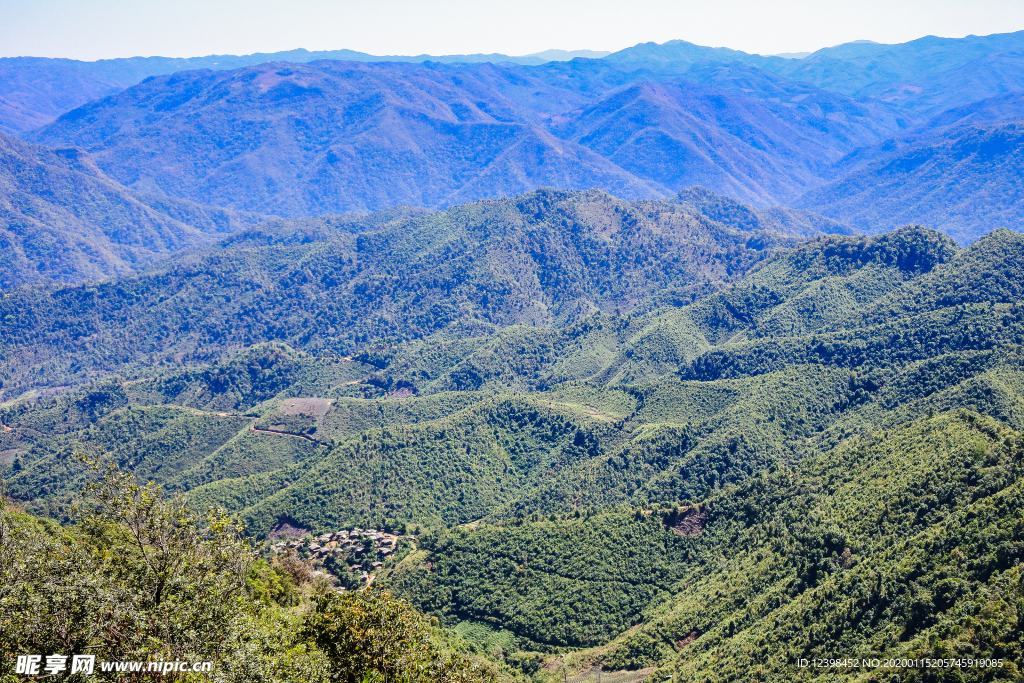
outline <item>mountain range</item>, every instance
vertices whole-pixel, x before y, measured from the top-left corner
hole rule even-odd
[[[919,143],[910,145],[866,165],[839,181],[811,191],[793,205],[815,210],[858,229],[867,231],[890,229],[909,223],[940,225],[946,233],[966,243],[994,227],[1011,227],[1017,229],[1024,225],[1020,179],[1024,176],[1024,122],[959,126]]]
[[[602,57],[524,64],[493,56],[422,61],[369,61],[369,55],[302,52],[179,60],[153,58],[72,64],[58,61],[4,62],[0,85],[10,106],[22,111],[47,109],[30,125],[6,124],[33,143],[83,150],[108,177],[131,190],[240,212],[294,218],[413,205],[437,210],[477,199],[506,197],[544,186],[575,190],[597,187],[626,199],[671,198],[682,188],[699,186],[759,207],[799,205],[867,233],[919,222],[948,232],[965,244],[996,224],[1019,228],[1013,190],[1015,137],[1003,135],[1005,166],[992,170],[980,156],[963,159],[940,150],[969,148],[980,132],[965,125],[1005,126],[1021,118],[1017,61],[1024,44],[1024,32],[958,39],[925,38],[896,46],[862,42],[820,50],[802,59],[767,57],[677,41],[640,45]],[[105,78],[106,90],[89,90],[95,100],[70,110],[72,88],[55,88],[49,68],[62,70],[62,80]],[[932,159],[925,169],[907,161],[907,156]]]
[[[431,632],[433,666],[473,661],[502,683],[636,682],[1019,680],[1024,669],[1024,306],[1024,214],[1020,211],[1024,102],[1018,67],[1024,33],[882,45],[861,41],[790,59],[671,41],[605,54],[379,59],[346,51],[172,60],[0,60],[1,121],[0,186],[0,557],[0,613],[0,679],[22,651],[69,651],[96,640],[92,611],[52,639],[50,620],[24,616],[69,612],[63,596],[111,595],[111,616],[155,575],[121,539],[133,537],[115,514],[76,525],[97,470],[109,476],[101,506],[156,505],[162,490],[186,508],[220,510],[235,522],[179,523],[199,569],[165,595],[173,603],[221,566],[234,599],[213,603],[232,628],[219,678],[328,682],[350,637],[377,646],[380,631],[353,627],[355,613]],[[157,618],[144,652],[182,652]],[[112,633],[150,613],[129,608],[110,617]],[[218,547],[221,528],[238,546]]]
[[[30,138],[44,144],[84,147],[108,174],[130,187],[208,204],[291,217],[352,210],[376,210],[402,204],[442,207],[479,197],[511,195],[543,185],[575,189],[598,187],[627,198],[662,196],[684,185],[702,185],[746,199],[774,203],[812,185],[819,173],[859,145],[876,143],[899,127],[895,118],[837,96],[783,84],[769,74],[757,74],[737,85],[734,71],[715,69],[697,74],[707,85],[686,80],[651,83],[601,64],[557,64],[530,72],[528,82],[518,68],[490,64],[467,67],[319,62],[303,66],[270,64],[229,72],[192,72],[154,79],[65,115]],[[795,107],[778,106],[746,95],[746,84],[775,95],[787,85],[805,95]],[[604,99],[599,94],[626,81]],[[729,93],[714,84],[729,81]],[[820,124],[826,110],[835,117]]]
[[[149,77],[189,70],[210,69],[224,70],[277,61],[300,63],[321,60],[372,62],[398,61],[403,62],[477,63],[484,62],[525,64],[534,65],[577,58],[601,58],[609,53],[589,50],[568,51],[555,49],[520,57],[497,54],[450,55],[444,56],[377,56],[352,50],[312,51],[298,49],[274,53],[257,53],[243,56],[221,55],[193,58],[138,57],[85,62],[76,60],[23,57],[0,58],[0,132],[16,135],[48,123],[61,114],[85,103],[120,91]]]

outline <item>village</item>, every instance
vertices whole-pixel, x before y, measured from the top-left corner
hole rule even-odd
[[[358,528],[327,533],[315,537],[308,535],[301,539],[283,540],[272,543],[270,549],[272,555],[281,555],[293,550],[303,559],[310,561],[317,570],[325,570],[341,579],[346,572],[359,575],[361,584],[372,585],[374,574],[399,548],[399,541],[415,542],[415,536],[396,534],[381,530],[371,529],[366,530]]]

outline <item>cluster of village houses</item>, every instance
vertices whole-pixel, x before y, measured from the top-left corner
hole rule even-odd
[[[358,527],[350,531],[341,531],[323,534],[314,538],[275,542],[270,547],[273,554],[281,554],[293,549],[300,553],[305,548],[308,552],[308,557],[316,562],[322,562],[332,556],[336,562],[348,562],[349,571],[360,572],[363,580],[369,580],[369,573],[363,569],[362,560],[369,558],[372,560],[369,565],[372,572],[381,567],[386,559],[393,555],[397,547],[398,542],[403,536],[373,529],[365,530]]]

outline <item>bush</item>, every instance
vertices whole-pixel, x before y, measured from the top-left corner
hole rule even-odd
[[[369,589],[365,591],[325,594],[317,597],[315,611],[306,618],[301,633],[325,652],[337,677],[346,683],[385,680],[391,683],[470,683],[496,680],[493,672],[460,655],[442,651],[433,642],[430,624],[408,602],[394,597],[387,590]]]

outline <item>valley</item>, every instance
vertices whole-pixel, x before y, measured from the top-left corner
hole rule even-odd
[[[8,493],[35,514],[69,521],[83,475],[71,453],[92,452],[185,495],[192,504],[233,510],[259,537],[304,533],[330,544],[341,530],[417,528],[417,544],[354,566],[294,540],[350,589],[372,578],[483,647],[497,637],[509,652],[573,653],[565,666],[684,673],[739,643],[787,642],[788,654],[736,659],[738,670],[763,666],[783,677],[796,660],[822,647],[857,648],[860,656],[923,656],[924,648],[1015,653],[1005,641],[942,641],[963,610],[991,596],[991,580],[1013,595],[1020,530],[1001,501],[1017,487],[1017,430],[1022,428],[1024,318],[1019,306],[1024,244],[1017,234],[997,230],[965,250],[934,230],[906,229],[873,237],[828,235],[782,243],[684,304],[638,303],[631,315],[597,312],[548,328],[518,324],[460,339],[438,331],[344,357],[267,341],[209,363],[183,359],[136,379],[108,377],[59,394],[9,401],[1,408]],[[886,537],[857,526],[882,495],[898,503],[881,529],[930,549],[957,516],[982,507],[993,559],[957,575],[960,587],[942,610],[919,619],[898,588],[909,546],[895,555]],[[870,630],[858,616],[843,631],[802,631],[798,640],[773,633],[812,611],[833,615],[831,592],[870,583],[858,610],[876,610]],[[938,586],[953,571],[944,559],[914,580]],[[754,235],[719,225],[720,235]]]
[[[1024,32],[893,44],[850,42],[795,60],[673,41],[604,53],[379,58],[353,51],[95,61],[0,59],[0,582],[0,681],[17,680],[8,653],[95,650],[111,658],[208,657],[219,662],[218,681],[351,681],[559,681],[977,681],[1020,680],[1024,665],[1024,236],[1020,203],[1021,90],[1016,68]],[[814,668],[800,662],[830,657],[996,662],[999,666]]]

